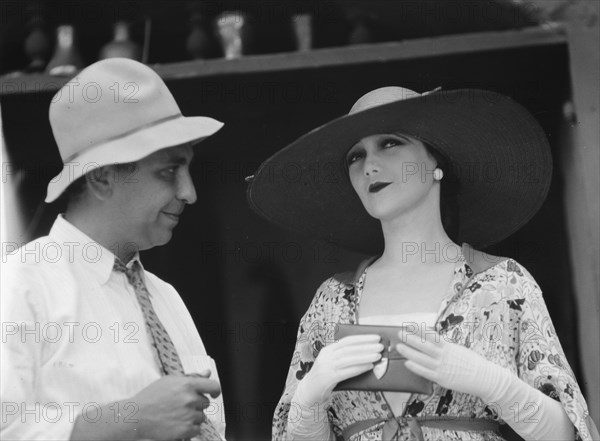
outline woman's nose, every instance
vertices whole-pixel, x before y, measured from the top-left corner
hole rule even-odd
[[[378,173],[380,169],[380,165],[378,160],[372,155],[368,155],[365,159],[364,166],[364,172],[365,176],[370,176],[375,173]]]

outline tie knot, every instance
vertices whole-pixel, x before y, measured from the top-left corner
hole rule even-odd
[[[117,257],[115,257],[113,269],[113,271],[118,272],[126,273],[128,271],[127,268],[123,262]]]
[[[123,273],[130,277],[134,275],[139,273],[140,267],[139,263],[136,259],[130,269],[125,265],[122,260],[115,256],[115,259],[113,267],[113,271]]]

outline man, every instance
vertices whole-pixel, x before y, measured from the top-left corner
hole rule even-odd
[[[26,244],[9,258],[2,275],[2,439],[83,439],[122,440],[145,439],[162,440],[197,437],[203,440],[224,439],[223,407],[215,364],[207,354],[190,315],[174,288],[141,267],[138,251],[168,243],[186,205],[197,201],[189,169],[194,154],[191,146],[218,131],[223,124],[208,117],[184,117],[164,82],[153,70],[135,61],[116,58],[97,62],[82,71],[56,94],[50,106],[50,122],[65,168],[49,183],[46,203],[61,197],[67,200],[67,210],[57,218],[48,236]]]

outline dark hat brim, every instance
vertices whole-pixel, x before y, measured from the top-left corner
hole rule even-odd
[[[365,253],[379,253],[384,248],[380,222],[368,215],[347,177],[345,156],[349,148],[359,140],[370,135],[388,133],[404,133],[422,141],[446,157],[459,184],[458,201],[459,230],[454,240],[458,243],[466,242],[480,248],[499,242],[523,226],[538,211],[546,196],[551,182],[552,160],[547,139],[540,125],[526,109],[510,98],[494,92],[474,89],[461,89],[433,93],[390,103],[338,118],[306,134],[272,156],[259,167],[248,188],[247,197],[252,208],[263,217],[285,228]]]

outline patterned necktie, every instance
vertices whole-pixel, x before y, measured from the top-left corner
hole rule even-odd
[[[120,259],[115,258],[114,271],[124,273],[134,289],[136,296],[144,316],[147,331],[151,340],[158,363],[164,375],[185,375],[182,364],[176,349],[169,335],[156,314],[151,302],[149,293],[142,278],[141,270],[141,266],[137,260],[133,262],[131,269],[128,269]],[[207,419],[202,425],[200,436],[193,438],[204,441],[216,441],[222,439],[214,425]]]

